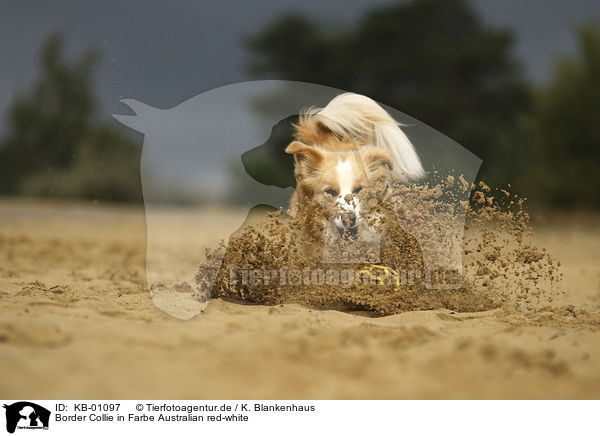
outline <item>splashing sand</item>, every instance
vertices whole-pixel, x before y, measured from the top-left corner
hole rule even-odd
[[[369,210],[373,219],[386,223],[386,234],[375,247],[350,238],[329,243],[321,237],[323,216],[321,211],[313,209],[292,219],[281,212],[270,213],[262,222],[249,225],[230,238],[229,244],[207,252],[207,262],[201,266],[197,278],[199,287],[196,296],[205,299],[211,296],[256,304],[299,303],[313,307],[349,311],[365,311],[377,315],[389,315],[411,310],[443,308],[463,312],[483,311],[506,305],[525,311],[541,310],[554,299],[560,279],[559,264],[542,248],[537,247],[532,243],[529,216],[524,207],[525,201],[505,190],[492,191],[485,183],[470,187],[461,176],[457,180],[451,176],[437,183],[418,186],[395,185],[385,201],[373,203]],[[331,245],[328,260],[322,255],[327,245]],[[472,189],[471,202],[461,201]],[[208,283],[216,276],[215,286],[210,289]],[[362,198],[360,204],[367,204],[369,199]],[[378,262],[366,261],[378,257]]]

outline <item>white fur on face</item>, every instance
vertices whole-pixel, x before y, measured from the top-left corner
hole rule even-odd
[[[354,197],[352,192],[354,188],[355,182],[358,175],[355,172],[355,168],[350,160],[351,158],[339,160],[336,166],[336,170],[340,191],[336,203],[340,211],[354,212],[356,219],[356,225],[358,225],[360,218],[360,203],[358,199]],[[338,227],[344,227],[344,226],[341,216],[336,216],[335,223]],[[346,201],[346,198],[351,198],[350,202]]]

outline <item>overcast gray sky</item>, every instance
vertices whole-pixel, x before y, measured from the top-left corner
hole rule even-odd
[[[5,110],[17,91],[27,88],[38,72],[37,55],[41,42],[51,31],[62,30],[66,33],[68,55],[73,55],[90,45],[100,45],[105,56],[96,76],[96,89],[103,106],[102,113],[125,112],[118,100],[123,97],[138,99],[157,107],[171,107],[205,90],[249,78],[243,72],[244,54],[240,41],[244,35],[254,32],[267,22],[289,10],[304,11],[336,25],[352,25],[364,9],[391,1],[385,0],[306,0],[299,2],[288,0],[175,1],[111,0],[93,1],[55,0],[51,2],[26,0],[18,1],[0,0],[0,117],[0,135],[4,129]],[[575,25],[600,16],[600,0],[475,0],[474,5],[487,22],[513,29],[517,38],[515,53],[523,63],[527,75],[537,82],[546,80],[557,53],[571,53],[575,47],[572,30]]]

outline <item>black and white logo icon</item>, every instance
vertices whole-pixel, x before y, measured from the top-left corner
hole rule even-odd
[[[8,405],[2,405],[6,410],[6,430],[10,433],[14,433],[16,429],[48,429],[51,412],[43,407],[31,402],[21,401]]]

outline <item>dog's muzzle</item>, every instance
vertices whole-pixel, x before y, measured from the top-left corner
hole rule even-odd
[[[358,232],[357,219],[356,213],[352,211],[346,211],[341,214],[340,218],[341,224],[337,226],[341,238],[352,238],[356,237]]]

